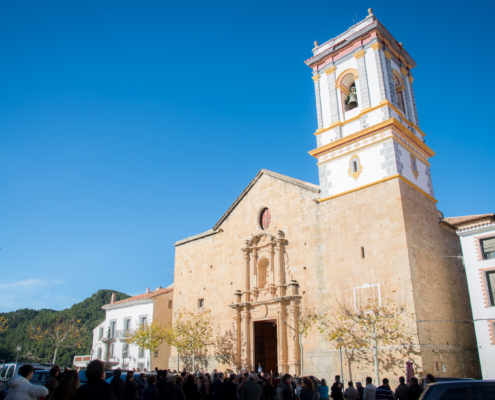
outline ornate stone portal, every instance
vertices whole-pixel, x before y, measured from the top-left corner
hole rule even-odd
[[[230,306],[236,313],[237,347],[237,365],[242,366],[249,365],[249,370],[253,370],[258,363],[266,361],[267,365],[262,365],[265,371],[276,370],[280,373],[300,373],[300,360],[298,326],[298,316],[301,297],[298,292],[299,286],[297,281],[286,282],[287,273],[285,259],[285,253],[287,242],[283,231],[278,231],[277,238],[265,232],[256,235],[246,241],[245,246],[242,250],[244,254],[244,291],[239,290],[235,291],[235,303]],[[273,338],[264,338],[263,328],[260,323],[272,323],[276,328],[276,365],[272,365],[270,360],[264,358],[264,351],[260,346],[266,345],[269,349],[271,345],[264,342],[275,343]],[[269,332],[275,331],[271,328],[264,331]]]

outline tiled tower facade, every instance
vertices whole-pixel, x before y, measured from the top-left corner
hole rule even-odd
[[[305,62],[313,71],[318,121],[318,128],[316,132],[317,148],[309,153],[318,160],[321,194],[322,199],[330,199],[382,181],[398,177],[433,199],[434,194],[431,180],[429,158],[435,154],[424,142],[424,133],[420,130],[414,94],[411,69],[417,65],[404,49],[386,30],[369,10],[368,17],[338,36],[313,49],[313,57]],[[351,108],[346,102],[354,87],[357,101]]]

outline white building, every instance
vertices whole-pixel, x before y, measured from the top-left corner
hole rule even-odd
[[[110,303],[103,306],[106,311],[105,321],[98,325],[93,331],[92,359],[104,360],[108,367],[114,368],[118,367],[125,370],[130,369],[150,370],[155,368],[164,369],[168,368],[168,361],[170,354],[170,347],[165,344],[161,345],[158,351],[151,354],[149,350],[141,349],[128,343],[129,336],[139,325],[150,323],[154,321],[159,323],[164,327],[172,321],[173,303],[173,290],[172,285],[164,290],[160,287],[153,292],[147,289],[146,293],[116,302],[114,293]]]
[[[446,218],[445,221],[456,227],[457,233],[460,237],[470,296],[475,329],[479,351],[480,362],[483,375],[483,379],[495,379],[495,213],[460,217]]]

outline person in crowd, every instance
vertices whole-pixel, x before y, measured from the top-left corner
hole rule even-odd
[[[79,375],[78,375],[77,371],[73,370],[68,370],[63,373],[60,381],[53,393],[52,400],[71,400],[74,394],[80,385]]]
[[[200,400],[204,400],[205,393],[205,389],[204,380],[203,374],[199,374],[201,375],[195,378],[195,383],[198,389],[199,394],[199,398]]]
[[[274,375],[273,383],[274,387],[278,389],[278,387],[280,383],[279,373],[277,372],[275,372]]]
[[[331,395],[330,395],[333,399],[334,400],[343,400],[343,396],[342,392],[343,388],[342,382],[340,380],[340,375],[336,375],[335,377],[335,381],[332,386],[331,389]]]
[[[257,368],[257,372],[260,373],[264,372],[263,371],[263,367],[262,369],[261,363],[259,363]]]
[[[272,380],[269,376],[265,381],[265,383],[263,387],[263,400],[275,400],[275,388],[273,384]]]
[[[126,387],[125,383],[121,377],[122,370],[118,369],[114,369],[116,370],[113,370],[113,376],[110,385],[115,395],[117,400],[124,400],[125,395],[126,391]]]
[[[182,387],[176,383],[177,378],[180,378],[172,374],[169,374],[167,380],[168,381],[167,385],[163,387],[160,391],[160,400],[186,400]]]
[[[46,387],[38,385],[34,385],[29,382],[32,378],[34,374],[35,368],[27,364],[22,366],[19,370],[19,375],[15,377],[10,381],[9,385],[11,388],[6,396],[6,400],[36,400],[37,397],[44,397],[48,395],[49,391]]]
[[[125,393],[124,400],[135,400],[139,399],[139,395],[138,386],[136,382],[134,380],[134,372],[132,371],[128,371],[126,375],[125,386]]]
[[[419,385],[419,381],[416,377],[412,377],[410,381],[410,386],[406,392],[405,396],[405,400],[418,400],[423,392],[423,388]]]
[[[186,400],[199,400],[199,391],[197,386],[193,375],[188,375],[185,382],[183,386],[183,391],[186,398]]]
[[[295,397],[298,399],[300,399],[300,391],[302,390],[302,386],[303,380],[301,379],[299,379],[297,388],[296,389]]]
[[[213,400],[213,387],[212,382],[208,373],[205,376],[205,387],[204,400]]]
[[[156,386],[159,392],[160,392],[163,387],[167,385],[167,371],[161,371],[160,377],[161,378],[157,380]]]
[[[436,380],[434,376],[430,373],[426,375],[425,379],[425,383],[427,384],[431,383],[436,382]]]
[[[235,383],[236,379],[236,375],[234,374],[230,374],[228,378],[225,381],[223,385],[223,392],[224,400],[237,400],[237,386]]]
[[[349,381],[348,384],[348,388],[344,391],[343,395],[344,399],[349,400],[358,400],[360,399],[358,390],[355,387],[354,389],[354,385],[352,381]]]
[[[157,379],[155,375],[150,375],[147,379],[148,386],[145,388],[143,392],[143,396],[142,400],[159,400],[159,394],[158,390],[156,386]]]
[[[375,398],[375,400],[394,400],[393,392],[390,388],[389,384],[389,380],[385,377],[382,381],[383,384],[376,389]]]
[[[135,381],[138,387],[138,391],[139,397],[140,400],[143,400],[143,392],[147,385],[147,378],[145,373],[141,373],[137,379]]]
[[[49,393],[47,397],[46,395],[46,400],[52,400],[53,398],[53,394],[59,382],[60,368],[59,366],[55,366],[50,369],[50,377],[47,381],[45,385],[45,386],[49,391]]]
[[[363,400],[375,400],[376,390],[376,386],[372,384],[372,378],[367,376],[366,381],[366,387],[364,388],[363,395]]]
[[[297,382],[295,377],[292,377],[290,383],[292,391],[292,395],[294,399],[297,387]]]
[[[327,384],[325,379],[323,379],[322,378],[321,383],[318,387],[318,391],[320,395],[320,400],[328,400],[329,398],[329,388]]]
[[[363,400],[364,388],[361,383],[362,382],[356,382],[356,389],[358,390],[359,396],[360,399]]]
[[[292,400],[292,390],[290,385],[291,375],[287,374],[284,374],[277,387],[276,392],[277,400]],[[275,376],[279,375],[278,374],[277,372]]]
[[[314,386],[313,382],[310,378],[306,377],[302,378],[300,395],[300,400],[317,400],[316,398],[316,394],[314,390]]]
[[[184,381],[182,376],[180,375],[179,374],[176,378],[176,384],[179,385],[183,390],[183,383]]]
[[[214,400],[225,400],[224,398],[223,389],[224,381],[223,383],[224,378],[224,374],[223,373],[219,373],[216,379],[214,379],[212,388],[213,392]]]
[[[407,391],[409,388],[405,383],[405,378],[403,377],[399,377],[399,384],[395,390],[395,400],[403,400],[405,399],[405,395]]]
[[[240,400],[260,400],[262,396],[262,389],[259,384],[256,383],[258,377],[254,374],[250,374],[248,378],[248,382],[244,383],[241,390],[240,396]]]
[[[72,398],[72,400],[85,400],[89,399],[100,400],[116,400],[116,396],[110,386],[105,380],[105,370],[104,363],[99,360],[93,360],[88,365],[85,371],[87,380],[86,384],[77,389]]]

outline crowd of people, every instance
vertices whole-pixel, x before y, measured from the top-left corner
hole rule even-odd
[[[109,384],[105,380],[105,364],[99,360],[93,360],[88,365],[85,371],[87,382],[81,385],[78,372],[74,370],[66,370],[62,373],[57,365],[50,370],[50,377],[44,386],[34,385],[29,382],[33,376],[34,368],[30,365],[23,365],[19,371],[19,376],[12,380],[6,400],[34,400],[39,397],[43,397],[47,400],[331,400],[418,400],[423,390],[416,377],[411,378],[410,383],[406,385],[404,377],[399,377],[399,385],[392,391],[389,380],[385,378],[377,388],[372,382],[372,378],[367,377],[365,387],[359,382],[348,381],[346,389],[338,374],[330,388],[324,379],[319,380],[312,376],[298,378],[285,373],[282,377],[277,373],[271,374],[260,372],[232,374],[215,371],[211,374],[199,371],[195,373],[157,370],[153,373],[136,373],[132,371],[126,371],[124,380],[120,369],[113,370],[113,376]],[[426,378],[427,382],[435,382],[434,378],[430,373]]]

